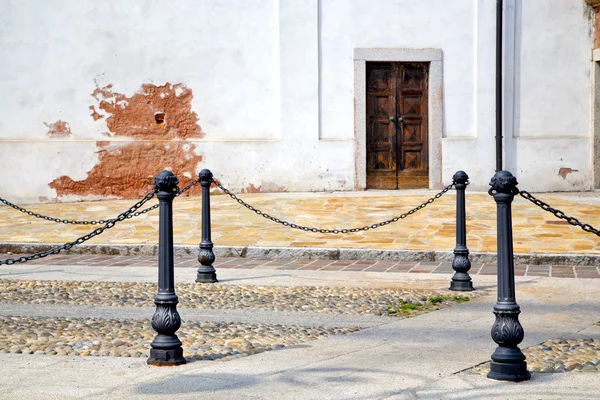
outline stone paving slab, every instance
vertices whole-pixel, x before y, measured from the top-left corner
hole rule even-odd
[[[227,196],[212,195],[212,230],[214,243],[221,246],[345,249],[398,250],[449,252],[455,247],[455,195],[448,193],[416,214],[384,227],[347,234],[326,234],[301,231],[278,225],[244,208]],[[381,194],[371,191],[366,192],[245,194],[240,196],[256,207],[277,217],[302,225],[341,229],[369,225],[389,219],[413,208],[430,198],[436,192],[388,192]],[[513,204],[514,252],[526,254],[600,254],[600,238],[560,220],[524,199],[517,197]],[[89,226],[55,224],[20,213],[4,205],[0,209],[0,243],[62,243],[70,241],[94,229]],[[467,223],[468,247],[473,252],[496,252],[496,204],[488,194],[467,192]],[[153,244],[157,242],[158,215],[156,211],[118,223],[114,228],[91,240],[90,243],[120,245],[130,244],[135,245]],[[109,200],[93,202],[38,204],[27,207],[46,215],[87,220],[114,217],[131,205],[132,201]],[[174,242],[181,245],[197,245],[200,241],[200,199],[195,197],[177,199],[174,204]],[[541,199],[586,223],[600,228],[600,206],[594,197],[554,193],[538,195]]]

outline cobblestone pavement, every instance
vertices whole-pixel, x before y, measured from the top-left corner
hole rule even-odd
[[[214,264],[215,268],[286,270],[334,271],[377,272],[396,273],[441,274],[449,274],[454,272],[450,263],[440,262],[404,262],[364,260],[331,260],[283,259],[219,258]],[[156,257],[144,256],[115,256],[64,254],[60,254],[28,262],[28,265],[40,264],[47,265],[83,265],[92,267],[97,266],[107,267],[137,266],[141,267],[156,266],[158,262]],[[600,278],[600,266],[538,265],[515,265],[515,276],[531,276],[565,278]],[[498,267],[494,264],[473,263],[469,275],[496,275]],[[198,268],[200,263],[191,255],[190,257],[175,257],[174,264],[176,268]],[[21,255],[9,254],[0,254],[0,259],[16,258]]]
[[[600,372],[600,339],[590,339],[557,339],[546,341],[538,345],[522,349],[527,359],[528,368],[531,372],[544,373],[577,372]],[[486,363],[473,369],[473,373],[486,374],[489,372],[489,363]]]
[[[398,314],[398,307],[410,312],[399,314],[404,315],[435,310],[446,305],[467,301],[471,298],[483,295],[483,291],[470,292],[468,296],[454,293],[449,291],[382,289],[303,286],[284,287],[280,286],[263,286],[177,284],[176,291],[179,298],[179,308],[220,309],[255,309],[277,311],[299,312],[304,311],[326,313],[384,315]],[[101,282],[15,280],[0,280],[0,302],[34,304],[128,306],[153,306],[153,298],[157,291],[157,284],[147,283]]]
[[[354,288],[311,286],[265,286],[204,284],[176,284],[180,311],[187,308],[219,310],[262,310],[295,313],[347,314],[371,316],[410,317],[462,303],[485,294],[483,290],[465,295],[443,290],[410,290],[387,288]],[[0,351],[22,354],[147,357],[150,343],[155,334],[148,320],[131,320],[92,318],[15,316],[8,314],[0,317]],[[231,359],[334,335],[356,332],[358,327],[335,328],[256,323],[193,321],[184,323],[178,334],[183,342],[187,357],[191,359]],[[61,308],[87,305],[112,307],[116,316],[120,307],[152,307],[157,284],[147,283],[18,280],[0,280],[0,316],[2,308],[14,303],[50,306],[55,307],[58,315]]]
[[[180,299],[179,308],[269,310],[273,311],[334,313],[409,317],[462,303],[485,294],[483,290],[459,295],[446,291],[346,288],[334,287],[290,287],[223,285],[215,284],[207,285],[179,284],[176,289]],[[129,320],[96,318],[26,317],[5,315],[0,317],[0,352],[28,354],[135,357],[147,357],[150,343],[155,335],[148,320]],[[229,322],[187,321],[178,332],[188,359],[229,360],[329,336],[356,332],[359,328],[332,328]],[[121,306],[143,307],[151,305],[156,285],[148,283],[9,280],[0,280],[0,305],[13,303],[53,305],[59,307],[82,305],[109,306],[117,310]],[[535,372],[596,372],[600,370],[600,341],[592,339],[557,339],[524,349],[530,371]],[[475,368],[474,372],[485,375],[489,369],[487,364]]]
[[[0,279],[0,352],[32,354],[59,354],[93,356],[146,357],[154,332],[146,319],[138,319],[60,317],[18,316],[2,312],[3,304],[27,304],[54,307],[58,310],[80,305],[103,306],[114,309],[117,316],[120,307],[152,307],[156,287],[153,283],[16,280]],[[262,310],[289,313],[320,313],[324,315],[381,315],[385,318],[410,317],[448,307],[460,307],[460,303],[490,294],[491,289],[459,294],[445,290],[311,286],[261,286],[226,284],[197,284],[181,283],[175,286],[180,299],[179,309],[240,310]],[[229,360],[284,346],[291,346],[319,338],[356,332],[359,328],[347,325],[343,328],[256,323],[197,321],[187,321],[178,333],[183,341],[187,356],[191,359],[216,359]],[[382,277],[395,272],[428,273],[451,272],[447,265],[439,264],[378,262],[374,261],[287,260],[232,259],[220,259],[216,265],[217,269],[303,269],[313,271],[356,271],[379,272]],[[530,370],[534,372],[559,372],[598,371],[600,356],[599,338],[557,339],[524,349]],[[87,265],[92,272],[95,267],[138,267],[157,266],[155,257],[132,256],[60,255],[33,262],[56,266]],[[518,267],[525,276],[557,276],[560,269],[553,266]],[[198,268],[197,260],[176,257],[176,268]],[[573,277],[584,279],[593,274],[583,273],[597,267],[569,267]],[[482,265],[473,269],[482,276],[493,271]],[[481,365],[473,371],[487,374],[487,365]]]
[[[449,251],[455,247],[455,195],[451,191],[417,213],[390,225],[349,234],[324,234],[300,231],[276,224],[244,208],[226,195],[212,195],[212,239],[216,245],[227,246],[351,248],[372,249]],[[408,192],[390,193],[369,192],[242,194],[242,198],[256,207],[277,217],[302,225],[336,229],[359,227],[384,221],[408,211],[430,198],[435,192]],[[513,204],[514,252],[519,253],[559,253],[600,254],[600,238],[568,224],[517,195]],[[0,242],[53,243],[66,243],[94,229],[90,226],[64,225],[33,218],[3,205],[0,209]],[[496,204],[488,194],[467,192],[467,223],[468,247],[473,252],[494,252],[496,248]],[[37,204],[26,207],[49,216],[70,219],[88,220],[114,217],[134,203],[131,199],[92,202]],[[119,223],[112,229],[90,241],[90,243],[121,244],[136,244],[157,243],[158,213],[154,211]],[[177,198],[174,204],[174,244],[196,245],[200,240],[200,197]],[[541,194],[538,198],[596,228],[600,227],[600,205],[593,201],[573,201],[573,197],[559,194]]]
[[[152,328],[150,320],[110,320],[94,318],[32,318],[28,317],[0,316],[0,352],[20,354],[131,357],[149,357],[149,346],[156,334]],[[213,322],[186,322],[177,333],[184,350],[184,356],[190,360],[213,360],[220,359],[228,361],[234,358],[256,354],[269,350],[295,345],[332,335],[356,332],[357,328],[331,328]]]

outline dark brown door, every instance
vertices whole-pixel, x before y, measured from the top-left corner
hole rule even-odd
[[[428,174],[427,87],[428,63],[403,63],[373,62],[367,64],[367,188],[378,189],[396,189],[425,188],[429,187]]]

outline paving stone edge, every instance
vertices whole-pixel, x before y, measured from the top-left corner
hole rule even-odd
[[[346,260],[381,260],[415,262],[451,262],[453,258],[453,251],[391,250],[340,248],[292,247],[258,247],[236,246],[215,246],[214,253],[218,257],[266,258]],[[564,265],[593,266],[600,264],[600,254],[552,253],[527,254],[519,253],[514,256],[514,264],[545,265]],[[152,256],[157,254],[157,244],[83,244],[72,248],[68,253],[73,254],[78,254],[140,256]],[[0,253],[4,253],[0,258],[9,258],[5,253],[22,254],[32,254],[50,249],[61,244],[57,243],[5,243],[0,243]],[[496,253],[484,252],[474,252],[469,255],[472,263],[496,263]],[[175,256],[196,256],[198,252],[198,245],[175,245]]]

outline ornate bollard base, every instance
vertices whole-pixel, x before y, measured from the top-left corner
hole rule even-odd
[[[200,268],[197,272],[197,276],[195,282],[200,283],[216,283],[218,282],[216,272],[213,267],[212,271],[208,270],[202,270],[201,272]]]
[[[214,283],[218,282],[217,278],[216,271],[212,265],[216,259],[213,251],[213,247],[212,243],[206,242],[204,240],[201,242],[198,256],[198,260],[201,265],[197,271],[197,277],[195,282],[200,283]]]
[[[455,257],[452,263],[452,268],[456,271],[454,275],[451,280],[451,284],[449,289],[455,291],[473,291],[474,289],[472,284],[472,280],[468,272],[471,268],[471,264],[469,258],[468,259],[469,254],[468,250],[464,249],[458,249],[454,251]]]
[[[150,356],[147,361],[147,364],[155,366],[173,366],[185,364],[186,360],[183,356],[183,349],[180,347],[176,349],[165,350],[161,349],[154,349],[154,348],[150,350]]]
[[[456,280],[453,278],[450,285],[449,290],[456,291],[472,291],[474,290],[473,285],[471,279],[467,280],[469,281]]]
[[[525,381],[531,379],[531,375],[527,368],[527,363],[524,361],[521,362],[508,364],[504,363],[500,363],[492,361],[490,365],[490,371],[487,376],[488,378],[496,380],[507,381],[512,381],[516,382]]]

